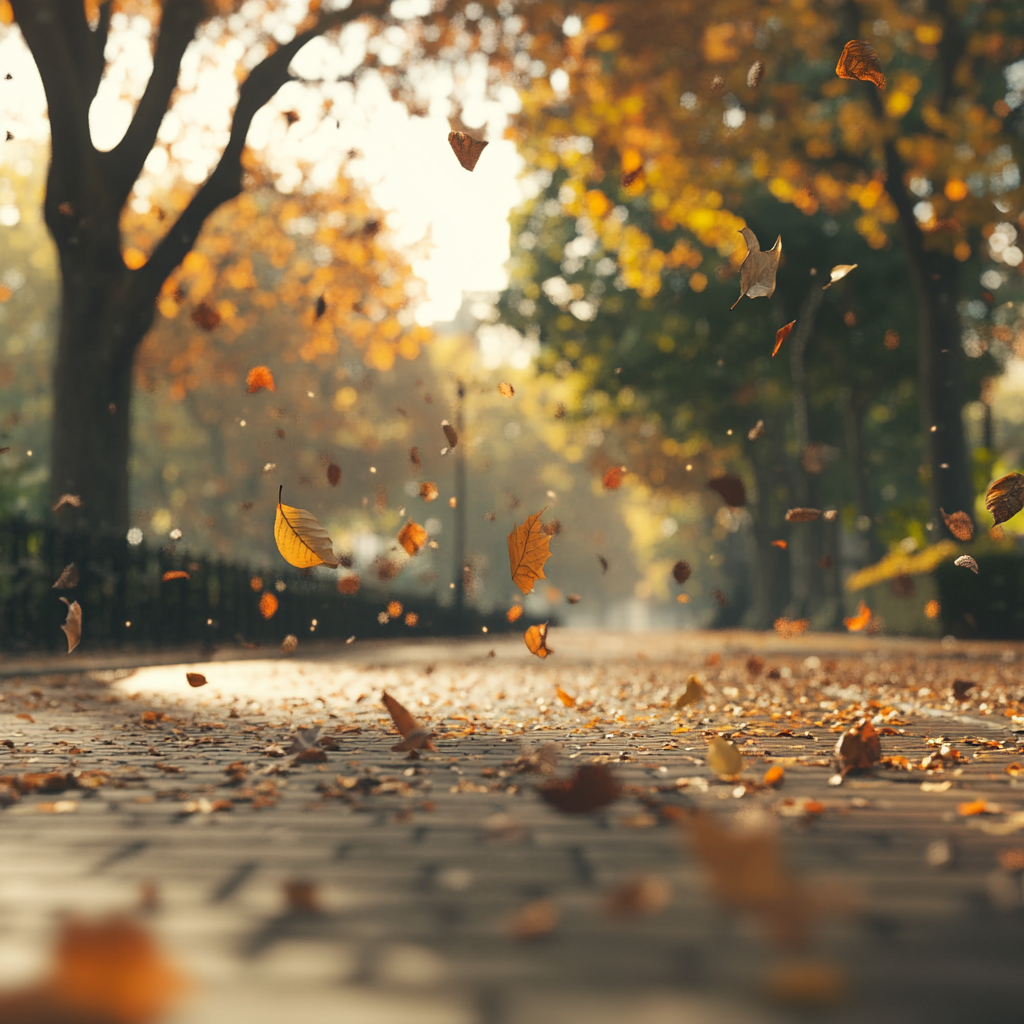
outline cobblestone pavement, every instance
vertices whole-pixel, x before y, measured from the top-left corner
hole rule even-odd
[[[20,986],[45,968],[59,914],[139,913],[193,983],[172,1024],[259,1024],[319,1017],[340,1024],[551,1024],[565,1022],[766,1024],[794,1019],[845,1022],[1020,1020],[1023,1013],[1024,779],[1005,770],[1020,759],[1023,645],[727,633],[620,635],[551,631],[552,658],[533,659],[518,638],[301,648],[291,659],[263,652],[222,652],[201,663],[73,672],[75,659],[0,664],[0,796],[0,972],[0,987]],[[776,836],[789,871],[820,907],[805,948],[781,948],[756,920],[727,908],[714,895],[715,866],[697,856],[686,820],[697,807],[744,835]],[[621,800],[594,814],[562,815],[535,794],[541,776],[518,771],[520,754],[552,741],[560,746],[560,776],[591,760],[607,762],[628,789]],[[889,766],[833,785],[836,735],[863,713],[874,717]],[[391,749],[397,734],[378,700],[385,689],[431,726],[437,750],[413,760]],[[705,763],[711,734],[729,735],[744,755],[743,786],[716,776]],[[626,919],[608,914],[609,894],[641,876],[656,895],[648,914]],[[678,712],[673,705],[694,672],[708,688],[703,700]],[[312,754],[286,754],[297,730],[320,724]],[[31,773],[81,772],[73,789],[51,781],[32,793]],[[526,940],[521,911],[532,904],[543,934]],[[781,789],[758,785],[774,763],[786,771]],[[950,694],[955,679],[977,684],[960,704]],[[203,673],[209,684],[193,690],[185,672]],[[563,707],[556,685],[577,701]]]

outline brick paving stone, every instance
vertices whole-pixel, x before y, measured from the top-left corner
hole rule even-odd
[[[215,655],[213,661],[132,667],[127,657],[73,673],[74,659],[0,663],[0,774],[101,769],[111,778],[98,789],[24,795],[0,815],[0,985],[15,986],[43,968],[59,914],[135,911],[143,884],[156,883],[159,906],[141,915],[195,984],[172,1024],[281,1021],[322,1013],[332,1021],[473,1024],[732,1022],[1017,1019],[1024,993],[1019,957],[1024,924],[1022,877],[997,868],[998,851],[1024,845],[1024,834],[991,835],[980,829],[1024,810],[1024,790],[1003,769],[1022,757],[1010,712],[1020,709],[1022,645],[809,635],[792,640],[741,632],[641,636],[551,631],[555,655],[541,663],[516,639],[300,647],[301,657]],[[842,903],[816,924],[810,949],[791,953],[772,946],[756,923],[723,909],[709,893],[706,871],[664,808],[701,808],[740,826],[770,823],[795,874]],[[890,707],[902,733],[882,737],[883,753],[921,762],[939,735],[953,741],[965,760],[938,774],[884,769],[831,786],[834,711],[870,698]],[[538,777],[509,771],[525,744],[559,743],[562,774],[591,759],[607,762],[633,793],[592,815],[559,815],[532,791]],[[764,983],[791,963],[840,972],[847,992],[807,1016],[765,997]],[[782,790],[738,795],[705,766],[706,732],[737,732],[747,778],[758,779],[772,762],[786,766]],[[672,903],[654,916],[621,922],[603,912],[609,890],[638,875],[657,875],[671,885]],[[437,751],[414,761],[390,750],[397,736],[378,700],[385,688],[432,725]],[[321,765],[266,755],[267,747],[315,721],[334,742]],[[529,943],[511,938],[509,920],[523,905],[541,898],[556,904],[560,919],[551,934]],[[668,707],[694,671],[707,683],[709,694],[690,717]],[[283,888],[299,879],[315,885],[317,912],[288,907]],[[954,677],[978,681],[977,696],[961,706],[946,696]],[[926,866],[928,844],[947,839],[954,861],[942,870]],[[1003,814],[965,819],[957,805],[980,798],[999,805]],[[824,803],[821,814],[786,817],[784,800]],[[593,707],[565,709],[555,697],[556,683]],[[778,702],[759,716],[732,713],[760,697]],[[246,779],[232,786],[224,768],[239,760]],[[74,800],[70,813],[43,813],[40,805]],[[209,686],[191,690],[184,672],[202,671]],[[784,736],[785,711],[795,711],[801,722]],[[765,661],[755,678],[745,666],[754,653]],[[950,781],[946,791],[922,792],[924,782]],[[999,748],[965,745],[967,739],[995,740]]]

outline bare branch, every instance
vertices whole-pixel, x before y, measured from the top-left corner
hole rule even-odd
[[[284,44],[254,68],[240,88],[228,143],[216,167],[154,251],[146,265],[133,273],[133,299],[140,306],[152,303],[164,281],[191,250],[207,217],[222,204],[241,193],[242,169],[241,162],[246,139],[253,116],[288,82],[295,79],[287,72],[292,59],[310,40],[336,27],[369,15],[381,16],[387,12],[389,2],[360,3],[356,1],[346,10],[326,13],[309,29],[297,35],[288,43]]]
[[[205,14],[204,0],[167,0],[163,7],[151,76],[127,131],[121,141],[108,153],[101,157],[102,165],[109,172],[114,204],[119,207],[124,204],[153,146],[177,84],[182,57]]]

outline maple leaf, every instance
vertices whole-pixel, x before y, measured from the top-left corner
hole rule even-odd
[[[281,500],[283,486],[279,490],[279,498],[275,520],[274,535],[279,552],[288,563],[299,568],[307,568],[322,564],[337,569],[338,561],[333,552],[331,539],[315,517],[306,510],[284,505]]]
[[[754,233],[748,226],[740,230],[748,247],[748,253],[740,267],[741,285],[741,294],[730,309],[734,309],[745,294],[750,298],[761,297],[771,297],[775,290],[777,270],[782,251],[781,234],[772,248],[766,252],[761,251],[759,243]]]
[[[511,575],[512,580],[523,594],[532,593],[536,579],[546,579],[544,565],[550,556],[550,537],[545,534],[539,520],[545,509],[528,517],[522,525],[516,525],[507,537]]]

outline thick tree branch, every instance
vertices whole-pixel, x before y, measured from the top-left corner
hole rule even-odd
[[[114,204],[118,207],[123,206],[153,146],[177,84],[182,57],[205,14],[205,6],[202,0],[167,0],[163,7],[151,76],[127,131],[121,141],[108,153],[101,156],[102,164],[109,172]]]
[[[221,205],[241,193],[242,157],[246,139],[253,117],[287,82],[294,80],[288,70],[291,61],[301,48],[314,38],[332,29],[367,15],[383,16],[387,11],[390,2],[354,3],[349,9],[323,14],[310,29],[298,34],[255,67],[240,88],[228,143],[215,169],[193,197],[174,225],[157,246],[147,264],[132,274],[132,304],[141,309],[151,307],[162,284],[192,248],[208,216]]]

